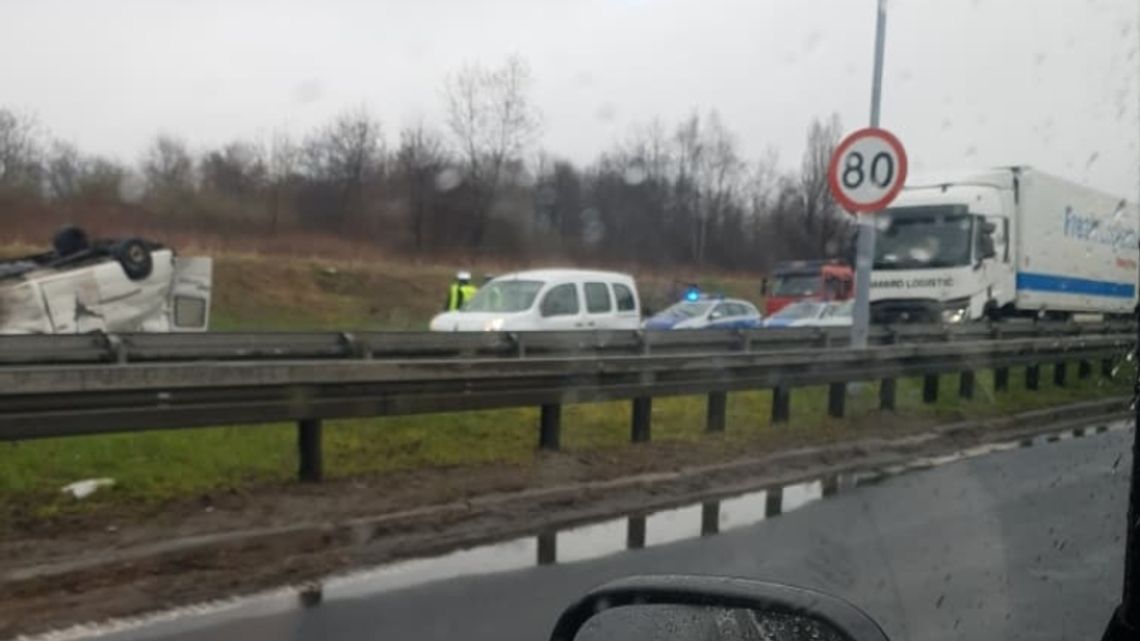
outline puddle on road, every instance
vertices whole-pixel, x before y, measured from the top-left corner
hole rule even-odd
[[[1021,440],[974,446],[949,455],[918,457],[906,463],[878,469],[852,472],[757,490],[743,494],[672,508],[633,514],[476,547],[457,550],[440,556],[408,559],[299,586],[287,587],[244,597],[184,607],[101,624],[76,626],[30,638],[38,641],[51,640],[90,639],[161,623],[197,617],[214,621],[280,612],[298,607],[309,608],[334,600],[349,599],[413,587],[439,580],[496,573],[534,567],[586,561],[633,550],[718,534],[769,520],[827,498],[913,471],[925,470],[987,454],[1019,448],[1043,446],[1065,440],[1130,429],[1129,420],[1047,434]]]
[[[878,469],[838,474],[683,506],[630,515],[538,534],[501,543],[468,549],[442,556],[396,563],[326,580],[323,600],[371,594],[427,583],[435,580],[592,560],[615,554],[696,538],[711,536],[771,519],[827,498],[909,472],[929,469],[991,453],[1027,447],[1042,446],[1074,438],[1129,429],[1130,422],[1122,421],[1111,424],[1052,433],[1022,440],[979,445],[948,455],[918,457],[906,463]],[[352,584],[356,589],[345,591],[345,584]]]

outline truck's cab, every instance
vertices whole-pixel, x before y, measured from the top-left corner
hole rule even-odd
[[[764,309],[766,317],[774,314],[792,303],[808,300],[823,301],[841,301],[850,299],[853,294],[854,273],[850,266],[839,261],[794,261],[778,265],[769,280],[764,283]]]
[[[877,322],[964,322],[997,313],[1012,303],[1016,294],[1015,261],[1012,255],[1014,225],[1011,216],[1016,206],[1016,172],[997,170],[957,179],[944,176],[937,180],[911,182],[886,211],[876,215],[876,240],[870,293],[872,321]]]

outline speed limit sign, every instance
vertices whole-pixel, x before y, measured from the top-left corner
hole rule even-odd
[[[873,212],[883,209],[896,197],[904,185],[907,173],[907,157],[901,142],[887,130],[872,127],[861,129],[850,134],[838,145],[831,158],[828,170],[828,179],[831,192],[836,201],[850,212]]]

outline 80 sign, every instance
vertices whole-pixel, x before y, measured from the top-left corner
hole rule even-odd
[[[831,158],[828,173],[829,185],[833,196],[839,204],[852,213],[878,211],[887,206],[898,194],[904,185],[907,173],[907,158],[903,146],[895,136],[886,130],[875,128],[865,128],[848,135],[837,147]]]

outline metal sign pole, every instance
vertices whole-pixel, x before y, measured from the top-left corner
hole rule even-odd
[[[875,213],[858,216],[855,286],[855,297],[851,338],[851,348],[866,349],[870,322],[869,292],[875,243]],[[886,12],[886,0],[878,0],[874,60],[870,122],[871,127],[879,128],[880,120],[881,89],[885,36]]]

